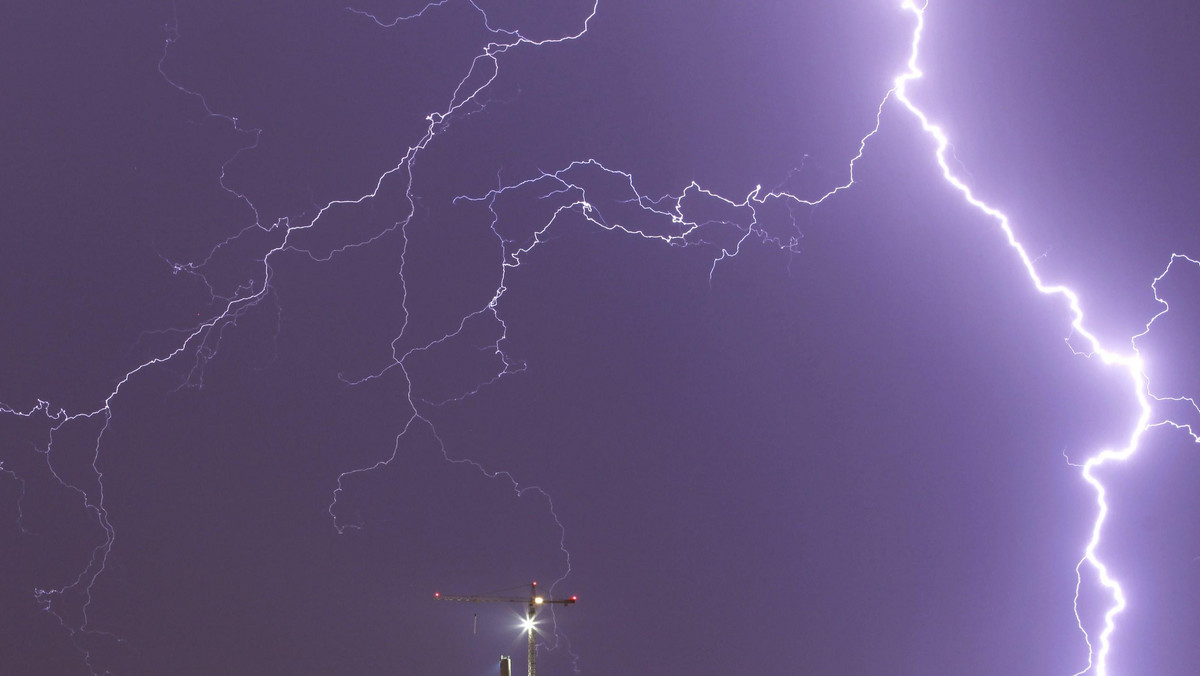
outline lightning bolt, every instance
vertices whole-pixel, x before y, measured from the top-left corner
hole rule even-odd
[[[952,168],[948,156],[952,153],[949,137],[909,95],[909,86],[924,76],[919,64],[927,4],[904,0],[900,6],[916,20],[905,70],[897,77],[877,108],[874,127],[860,140],[857,154],[850,161],[848,180],[815,198],[805,198],[782,189],[764,191],[761,184],[741,199],[729,199],[694,182],[676,196],[650,197],[639,191],[631,174],[608,168],[594,159],[577,161],[562,169],[513,184],[504,185],[479,196],[462,196],[458,199],[486,202],[493,216],[492,228],[505,247],[505,268],[518,268],[523,258],[545,241],[547,232],[561,214],[576,213],[597,227],[679,246],[708,243],[701,232],[719,223],[740,233],[731,245],[721,246],[710,268],[710,283],[719,263],[738,255],[746,241],[753,238],[794,251],[798,240],[773,237],[760,227],[759,208],[769,201],[782,200],[792,205],[814,207],[853,187],[855,165],[864,155],[868,142],[878,133],[887,104],[893,99],[918,122],[922,131],[932,141],[934,157],[943,179],[965,202],[996,224],[1038,292],[1066,304],[1072,333],[1087,349],[1077,350],[1069,340],[1067,344],[1076,355],[1099,360],[1103,365],[1123,370],[1140,411],[1135,424],[1123,446],[1098,451],[1076,466],[1096,497],[1096,513],[1088,539],[1075,570],[1077,579],[1074,608],[1076,623],[1088,648],[1087,665],[1074,676],[1094,671],[1097,676],[1106,676],[1117,616],[1128,606],[1122,586],[1098,554],[1109,509],[1106,487],[1096,474],[1104,464],[1125,462],[1138,451],[1141,439],[1150,428],[1168,426],[1185,432],[1199,443],[1200,438],[1189,425],[1153,418],[1153,401],[1183,401],[1200,413],[1196,400],[1185,396],[1159,397],[1151,393],[1149,377],[1136,343],[1170,307],[1158,294],[1157,286],[1178,260],[1200,265],[1195,259],[1174,253],[1167,267],[1152,283],[1155,299],[1162,307],[1124,351],[1106,347],[1088,327],[1078,293],[1067,285],[1046,283],[1035,266],[1036,260],[1019,240],[1008,215],[978,197]],[[576,198],[559,206],[551,218],[521,245],[503,237],[498,230],[497,200],[509,192],[543,187],[538,199],[574,194]],[[626,195],[615,203],[637,206],[645,216],[663,221],[658,229],[606,220],[589,197],[585,182],[572,178],[588,169],[619,181]],[[1095,646],[1078,609],[1078,599],[1086,566],[1111,596]],[[709,221],[693,220],[686,216],[688,203],[708,199],[744,215],[741,220]],[[504,288],[503,282],[493,302],[498,302]]]
[[[1107,664],[1117,617],[1128,605],[1123,588],[1097,553],[1109,511],[1106,486],[1095,474],[1105,464],[1126,461],[1137,452],[1143,435],[1152,427],[1166,425],[1186,430],[1194,440],[1198,440],[1189,427],[1166,420],[1152,421],[1152,401],[1163,399],[1151,394],[1149,377],[1136,344],[1137,338],[1146,334],[1154,322],[1169,310],[1169,305],[1159,297],[1157,285],[1177,260],[1196,261],[1180,254],[1173,254],[1167,267],[1152,283],[1155,298],[1164,308],[1147,323],[1143,332],[1132,338],[1129,352],[1106,348],[1094,333],[1088,329],[1078,294],[1068,286],[1047,284],[1038,272],[1026,248],[1018,239],[1007,215],[975,196],[969,187],[955,174],[947,160],[949,140],[941,127],[931,122],[927,114],[915,104],[908,94],[908,85],[923,75],[918,65],[920,41],[923,32],[926,5],[905,0],[902,7],[914,15],[916,22],[907,71],[896,79],[893,91],[906,110],[916,117],[925,133],[934,141],[936,159],[943,178],[970,205],[993,220],[1003,233],[1008,245],[1016,254],[1037,291],[1065,302],[1069,310],[1073,335],[1081,337],[1088,348],[1086,352],[1074,350],[1077,354],[1098,359],[1105,365],[1121,369],[1127,374],[1130,387],[1138,403],[1139,416],[1127,440],[1122,447],[1104,449],[1087,458],[1081,465],[1081,475],[1095,492],[1096,514],[1084,552],[1076,568],[1075,617],[1088,647],[1088,664],[1074,676],[1094,670],[1097,676],[1108,676]],[[1103,626],[1098,637],[1099,647],[1094,646],[1078,612],[1079,589],[1084,565],[1091,568],[1101,584],[1110,592],[1112,601],[1104,614]],[[1186,401],[1196,408],[1196,402],[1185,396],[1173,399]]]
[[[87,513],[102,530],[102,537],[80,574],[62,586],[34,589],[35,600],[62,626],[93,676],[100,673],[85,639],[103,636],[123,643],[123,638],[92,627],[88,616],[94,584],[105,571],[117,537],[104,502],[104,475],[98,465],[105,436],[124,388],[141,374],[173,362],[191,360],[178,387],[203,388],[205,367],[218,354],[224,334],[248,313],[273,300],[275,258],[289,254],[302,255],[320,264],[350,250],[364,247],[399,229],[405,245],[400,262],[400,277],[403,282],[408,227],[417,209],[413,185],[413,166],[420,154],[447,129],[453,117],[484,108],[480,96],[500,74],[501,56],[518,47],[542,47],[576,39],[585,34],[598,6],[593,2],[578,31],[554,38],[532,39],[515,30],[494,27],[485,9],[468,0],[493,38],[472,61],[444,108],[427,114],[425,131],[392,168],[379,175],[371,189],[356,197],[332,200],[317,209],[311,218],[294,224],[287,216],[266,224],[250,197],[227,183],[227,168],[243,154],[257,148],[263,130],[243,127],[237,116],[214,110],[205,95],[176,81],[165,66],[172,46],[180,37],[177,16],[165,26],[166,36],[156,68],[166,84],[198,103],[205,118],[226,125],[247,141],[220,165],[218,185],[253,214],[253,222],[216,245],[199,261],[176,262],[160,255],[173,274],[184,274],[200,280],[218,310],[192,327],[145,332],[141,335],[181,336],[174,346],[126,371],[96,409],[72,413],[41,400],[27,411],[0,402],[0,416],[45,420],[49,428],[44,448],[39,448],[49,473],[59,485],[77,495]],[[518,497],[528,493],[542,496],[559,531],[558,542],[566,570],[550,585],[550,592],[572,573],[565,529],[550,495],[540,487],[522,485],[509,471],[491,471],[478,461],[450,456],[432,421],[420,411],[425,402],[414,396],[407,360],[457,337],[472,319],[490,314],[506,329],[493,306],[462,318],[457,329],[401,354],[395,348],[407,335],[409,313],[406,290],[400,298],[404,324],[393,342],[393,360],[379,372],[354,380],[342,379],[353,386],[398,370],[405,383],[410,414],[396,438],[392,455],[365,467],[350,470],[338,475],[329,513],[339,534],[360,526],[341,523],[335,512],[345,479],[389,465],[395,460],[404,439],[415,426],[423,425],[433,434],[446,462],[471,466],[489,478],[509,481]],[[330,213],[375,199],[391,180],[401,183],[408,212],[391,226],[364,240],[350,241],[319,254],[294,241],[300,234],[320,228]],[[229,292],[219,292],[204,270],[221,252],[256,232],[273,237],[276,242],[256,257],[261,264],[258,278],[239,284]],[[90,424],[98,426],[91,438],[91,485],[82,486],[63,477],[54,464],[56,439],[67,429]],[[450,1],[435,0],[417,12],[386,23],[371,13],[347,7],[349,13],[366,17],[384,29],[419,19]],[[25,479],[0,463],[0,472],[19,483],[18,510],[25,493]],[[522,369],[506,360],[495,380]],[[555,622],[551,650],[558,648],[561,640]],[[82,597],[77,609],[68,602],[73,595]],[[578,658],[566,642],[566,649],[577,668]]]
[[[294,254],[321,263],[397,232],[403,241],[399,262],[402,326],[391,343],[391,358],[376,371],[355,377],[339,375],[349,387],[390,376],[403,382],[407,408],[390,455],[338,475],[327,511],[339,534],[362,527],[338,516],[339,501],[352,479],[395,462],[410,433],[419,426],[432,434],[445,461],[470,467],[487,477],[508,482],[517,496],[532,494],[544,499],[556,526],[565,570],[550,589],[572,574],[566,531],[546,490],[521,483],[511,473],[450,453],[429,413],[431,408],[466,399],[525,368],[505,351],[509,327],[501,310],[509,275],[548,240],[551,228],[568,214],[601,229],[676,247],[706,247],[714,251],[708,278],[711,284],[720,264],[740,254],[752,241],[798,253],[800,236],[795,209],[812,208],[854,187],[855,169],[890,108],[897,106],[914,118],[929,141],[943,180],[967,203],[996,225],[1038,291],[1066,305],[1072,335],[1086,348],[1071,351],[1125,373],[1140,414],[1123,445],[1098,451],[1076,465],[1095,495],[1096,515],[1076,568],[1076,622],[1088,648],[1087,664],[1076,676],[1091,672],[1105,676],[1117,617],[1127,606],[1125,592],[1098,554],[1109,510],[1106,487],[1096,474],[1106,464],[1123,462],[1135,454],[1148,429],[1170,426],[1200,440],[1190,426],[1154,417],[1154,402],[1183,402],[1200,414],[1193,397],[1154,394],[1137,343],[1171,307],[1158,294],[1158,284],[1176,264],[1200,265],[1195,259],[1176,253],[1150,286],[1161,309],[1130,342],[1127,351],[1106,347],[1087,325],[1078,293],[1066,285],[1046,283],[1005,213],[977,197],[951,166],[949,138],[909,95],[909,86],[924,76],[918,64],[927,5],[905,0],[900,5],[915,20],[908,60],[876,108],[873,126],[862,136],[843,182],[815,197],[800,196],[779,185],[769,190],[760,185],[742,197],[729,198],[694,181],[675,195],[645,195],[633,175],[587,158],[512,184],[497,179],[497,187],[479,195],[460,195],[455,202],[481,205],[489,214],[491,231],[501,249],[496,288],[484,305],[465,315],[450,331],[413,347],[403,347],[410,336],[407,288],[404,278],[408,248],[408,228],[417,211],[413,169],[422,153],[458,118],[486,108],[485,93],[500,74],[503,56],[514,49],[546,47],[582,38],[599,8],[594,2],[576,31],[552,38],[532,39],[517,30],[498,27],[477,3],[467,0],[492,38],[474,58],[444,107],[427,115],[424,132],[393,165],[357,196],[329,201],[306,217],[264,223],[251,198],[226,183],[226,168],[242,154],[256,149],[263,130],[242,127],[237,117],[214,110],[204,96],[171,78],[166,65],[170,47],[180,37],[177,22],[170,24],[158,68],[166,83],[199,103],[205,117],[226,125],[247,140],[220,168],[219,185],[251,213],[254,221],[195,261],[164,260],[172,272],[200,279],[216,309],[193,326],[156,332],[178,337],[174,345],[125,372],[96,408],[72,413],[40,400],[27,410],[0,404],[0,416],[43,420],[49,432],[40,451],[50,476],[75,495],[103,535],[80,574],[58,587],[35,590],[35,597],[68,633],[92,674],[98,673],[84,638],[111,635],[89,626],[92,585],[104,573],[117,536],[105,507],[103,473],[98,466],[104,439],[125,386],[145,372],[177,361],[189,362],[179,387],[202,387],[205,366],[217,356],[223,335],[247,313],[275,301],[273,261]],[[487,346],[498,363],[493,377],[456,396],[432,401],[416,393],[408,367],[414,358],[462,337],[468,328],[482,322],[495,326],[495,340]],[[392,225],[366,238],[344,241],[320,253],[300,241],[304,233],[324,229],[331,215],[375,199],[386,189],[401,189],[405,211]],[[261,263],[255,278],[223,291],[205,273],[215,256],[254,233],[272,242],[254,258]],[[56,437],[91,424],[96,429],[88,435],[92,475],[87,486],[64,478],[54,463]],[[1112,597],[1094,641],[1078,611],[1079,589],[1088,570]],[[525,233],[505,219],[505,207],[530,195],[551,213],[540,225]],[[384,29],[395,29],[441,9],[451,0],[438,0],[390,21],[351,7],[347,11]],[[762,227],[765,206],[784,205],[795,234],[779,236]],[[0,462],[0,473],[19,483],[18,512],[25,493],[25,478]],[[64,608],[72,595],[79,595],[78,609]]]

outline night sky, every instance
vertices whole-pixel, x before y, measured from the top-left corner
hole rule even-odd
[[[875,128],[877,108],[906,66],[916,21],[899,1],[379,0],[368,5],[278,0],[9,3],[0,14],[0,676],[486,675],[509,653],[524,674],[520,605],[435,602],[434,594],[521,594],[530,581],[580,603],[542,615],[538,671],[543,674],[1070,676],[1089,668],[1089,645],[1077,624],[1075,574],[1096,517],[1095,494],[1077,466],[1102,449],[1124,446],[1137,424],[1139,409],[1127,371],[1072,352],[1087,350],[1062,299],[1040,294],[994,220],[971,207],[942,179],[933,141],[894,95],[883,106],[877,131],[854,164],[854,185],[816,205],[746,197],[781,190],[810,202],[849,182],[860,141]],[[1194,209],[1200,179],[1200,9],[1193,2],[933,2],[909,95],[954,142],[950,167],[977,195],[1011,216],[1013,228],[1048,283],[1070,285],[1105,348],[1122,353],[1163,307],[1151,285],[1177,254],[1200,256]],[[1200,450],[1186,430],[1152,427],[1129,462],[1102,465],[1111,512],[1097,553],[1125,589],[1105,676],[1200,674]],[[1138,341],[1153,393],[1165,398],[1200,394],[1200,266],[1180,257],[1156,286],[1169,308]],[[1111,598],[1085,564],[1078,590],[1078,617],[1096,645]],[[1186,401],[1157,402],[1150,422],[1200,423],[1200,412]]]

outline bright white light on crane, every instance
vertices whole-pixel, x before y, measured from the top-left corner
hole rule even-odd
[[[526,618],[522,620],[522,630],[532,633],[536,627],[536,622],[530,618]]]
[[[534,603],[539,605],[544,603],[544,598],[540,596],[534,598]]]

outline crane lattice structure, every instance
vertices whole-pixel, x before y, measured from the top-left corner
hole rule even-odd
[[[437,600],[482,603],[518,603],[527,604],[526,616],[522,627],[528,633],[528,647],[527,676],[536,676],[535,618],[537,613],[544,605],[560,605],[567,606],[578,602],[575,595],[562,599],[556,599],[545,596],[539,595],[536,580],[530,584],[530,595],[526,597],[474,596],[465,596],[443,595],[435,591],[434,595]]]

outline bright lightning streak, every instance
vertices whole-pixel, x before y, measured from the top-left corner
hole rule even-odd
[[[886,107],[893,98],[916,119],[934,146],[934,157],[944,180],[965,202],[996,223],[1037,290],[1066,304],[1073,336],[1080,337],[1088,349],[1075,352],[1124,371],[1140,411],[1134,427],[1122,447],[1098,451],[1078,466],[1096,498],[1096,516],[1076,570],[1076,607],[1085,568],[1090,568],[1111,598],[1095,646],[1076,608],[1075,619],[1088,647],[1088,665],[1075,676],[1094,671],[1097,676],[1108,676],[1107,664],[1117,617],[1127,606],[1124,590],[1097,554],[1109,511],[1106,488],[1096,473],[1105,464],[1125,461],[1137,452],[1143,435],[1156,425],[1176,428],[1200,440],[1190,426],[1152,418],[1152,401],[1186,402],[1200,414],[1200,407],[1192,397],[1153,395],[1137,342],[1170,307],[1158,296],[1158,284],[1177,262],[1200,266],[1200,261],[1176,253],[1153,283],[1154,297],[1163,307],[1132,340],[1128,352],[1107,348],[1087,327],[1079,296],[1067,285],[1046,284],[1004,212],[978,198],[949,165],[949,138],[909,96],[909,85],[923,77],[918,61],[927,5],[903,0],[901,9],[912,14],[915,23],[906,67],[880,101],[872,128],[860,140],[845,181],[816,198],[804,198],[781,189],[765,190],[760,185],[742,198],[728,198],[693,182],[677,195],[651,196],[641,193],[632,174],[608,168],[594,159],[577,160],[562,169],[461,199],[486,205],[491,215],[491,229],[502,251],[496,288],[484,306],[462,317],[453,331],[403,351],[400,340],[407,336],[409,314],[405,295],[399,304],[405,322],[393,342],[391,361],[374,373],[344,381],[354,386],[395,372],[403,381],[409,410],[389,458],[340,474],[328,510],[339,533],[358,526],[340,522],[335,510],[346,479],[392,463],[413,426],[424,426],[435,436],[442,456],[451,463],[468,464],[489,477],[509,480],[518,496],[530,490],[545,498],[560,533],[559,544],[567,565],[562,580],[571,572],[564,531],[549,495],[540,488],[523,486],[509,472],[489,470],[475,461],[451,456],[424,407],[431,404],[417,395],[407,367],[411,359],[461,336],[472,321],[494,321],[501,335],[489,347],[502,365],[492,379],[448,401],[470,396],[486,386],[524,368],[504,352],[508,326],[500,310],[508,277],[535,248],[547,241],[546,234],[562,215],[573,214],[600,228],[676,246],[714,246],[708,233],[718,227],[736,235],[716,246],[709,280],[720,262],[737,256],[751,239],[796,251],[798,239],[773,236],[760,226],[760,208],[770,202],[812,207],[848,190],[855,185],[855,168],[879,129]],[[214,111],[203,96],[173,81],[164,68],[167,51],[179,35],[172,26],[158,70],[171,86],[200,102],[206,116],[223,121],[251,140],[222,165],[219,185],[253,212],[254,223],[217,245],[200,262],[170,263],[172,270],[201,278],[220,310],[180,334],[182,339],[173,347],[127,371],[94,410],[68,414],[41,401],[28,411],[0,405],[0,416],[45,417],[50,434],[42,452],[51,475],[64,487],[73,490],[105,536],[75,580],[53,589],[36,589],[36,597],[72,637],[99,633],[88,625],[92,586],[105,569],[117,536],[105,508],[103,474],[98,466],[102,442],[112,420],[114,406],[128,382],[145,371],[183,357],[195,360],[182,385],[201,386],[204,365],[216,355],[223,332],[246,313],[273,298],[274,258],[297,253],[320,263],[351,249],[367,246],[390,232],[399,231],[405,245],[400,255],[400,274],[403,281],[408,226],[416,211],[413,170],[416,158],[443,132],[450,119],[482,105],[479,97],[498,77],[502,57],[511,50],[567,42],[584,36],[599,7],[594,3],[576,33],[535,41],[516,31],[494,27],[486,12],[471,1],[493,38],[475,58],[442,109],[428,114],[426,130],[393,167],[378,176],[372,187],[358,196],[330,201],[305,222],[262,224],[251,198],[225,184],[225,168],[242,153],[255,150],[261,130],[241,128],[236,117]],[[344,243],[321,256],[295,242],[302,232],[322,228],[329,212],[373,199],[390,182],[402,183],[407,211],[392,227],[364,240]],[[278,237],[260,256],[260,278],[222,295],[204,277],[204,269],[218,251],[255,228]],[[56,436],[65,428],[96,424],[90,456],[95,488],[79,487],[61,478],[51,461]],[[545,223],[520,242],[504,231],[499,201],[522,191],[536,191],[539,200],[562,200]],[[639,220],[611,219],[601,213],[601,200],[589,197],[589,184],[616,181],[624,194],[611,204],[632,209]],[[417,20],[451,1],[434,0],[415,13],[387,22],[359,9],[348,10],[386,29]],[[58,609],[69,593],[81,594],[80,622],[69,622]],[[724,219],[696,219],[689,215],[697,203],[719,207],[729,214]],[[0,463],[0,473],[17,481],[24,496],[24,479]],[[89,669],[92,656],[76,641]],[[536,625],[525,618],[522,630],[533,631]]]
[[[1123,447],[1101,450],[1079,465],[1083,477],[1096,494],[1096,514],[1086,546],[1076,568],[1075,618],[1088,648],[1088,665],[1074,676],[1094,670],[1097,676],[1105,676],[1117,616],[1128,606],[1124,591],[1097,553],[1109,511],[1106,488],[1096,473],[1106,463],[1125,461],[1138,451],[1140,439],[1150,428],[1163,425],[1180,429],[1200,443],[1200,438],[1190,427],[1165,420],[1152,422],[1152,400],[1185,401],[1200,413],[1200,407],[1191,397],[1154,397],[1136,342],[1169,307],[1157,294],[1157,283],[1170,271],[1170,265],[1154,281],[1155,298],[1164,308],[1148,322],[1127,352],[1107,348],[1087,326],[1078,293],[1066,285],[1046,283],[1037,271],[1034,259],[1017,237],[1007,214],[978,198],[949,165],[950,139],[909,96],[909,85],[924,76],[919,66],[921,40],[925,25],[926,4],[903,0],[901,7],[916,19],[905,71],[896,78],[877,109],[874,127],[861,139],[846,182],[811,200],[780,190],[764,192],[760,185],[741,199],[731,199],[692,183],[677,196],[649,197],[638,190],[632,175],[606,167],[594,159],[577,161],[560,170],[508,185],[503,185],[480,196],[458,198],[486,203],[493,217],[492,228],[505,250],[505,270],[519,267],[523,258],[545,241],[544,236],[561,214],[574,213],[601,228],[681,246],[706,243],[699,231],[713,222],[692,220],[686,215],[689,200],[708,199],[745,215],[743,222],[727,221],[720,223],[742,232],[733,246],[721,246],[713,261],[710,278],[719,262],[736,256],[751,236],[791,250],[796,242],[769,237],[759,226],[758,207],[773,199],[812,207],[854,186],[854,168],[865,152],[867,143],[878,133],[886,105],[893,96],[917,121],[934,144],[934,157],[944,180],[969,205],[996,223],[1021,263],[1034,287],[1042,294],[1064,300],[1069,312],[1072,335],[1080,337],[1088,349],[1083,352],[1070,347],[1078,356],[1097,357],[1104,365],[1121,369],[1126,374],[1140,414]],[[515,246],[498,231],[497,200],[512,191],[541,188],[540,200],[557,195],[577,195],[557,208],[551,218],[524,243]],[[637,205],[645,215],[666,221],[658,231],[605,219],[589,196],[584,182],[573,177],[588,168],[619,180],[629,192],[620,203]],[[1101,585],[1111,594],[1112,601],[1105,613],[1096,648],[1077,609],[1085,564],[1093,570]],[[497,305],[505,289],[503,278],[491,305]],[[1170,261],[1184,260],[1200,266],[1200,262],[1175,253]]]
[[[1127,374],[1140,411],[1136,424],[1124,446],[1117,449],[1105,449],[1087,459],[1082,466],[1082,476],[1095,491],[1097,512],[1084,553],[1076,569],[1076,619],[1089,648],[1088,665],[1075,676],[1094,670],[1097,676],[1107,676],[1107,663],[1116,617],[1126,608],[1127,602],[1123,589],[1097,554],[1109,510],[1106,487],[1095,474],[1105,463],[1125,461],[1137,451],[1141,438],[1151,425],[1151,395],[1143,361],[1135,346],[1131,352],[1124,353],[1106,348],[1086,326],[1078,294],[1068,286],[1045,284],[1034,265],[1034,261],[1016,236],[1007,215],[976,197],[968,186],[953,172],[947,160],[949,141],[944,132],[908,96],[908,85],[924,75],[918,65],[920,42],[924,25],[925,6],[906,0],[901,7],[913,14],[916,20],[907,72],[896,78],[894,90],[896,97],[920,123],[923,129],[935,142],[935,155],[943,177],[970,205],[995,221],[1004,234],[1010,247],[1018,256],[1033,284],[1040,293],[1064,299],[1069,307],[1074,334],[1082,337],[1090,349],[1085,356],[1098,356],[1104,364],[1121,368]],[[1102,585],[1111,592],[1112,602],[1104,614],[1104,625],[1099,637],[1099,648],[1094,647],[1078,613],[1078,597],[1082,574],[1080,570],[1085,563],[1093,569]],[[1154,320],[1146,324],[1146,332]]]

